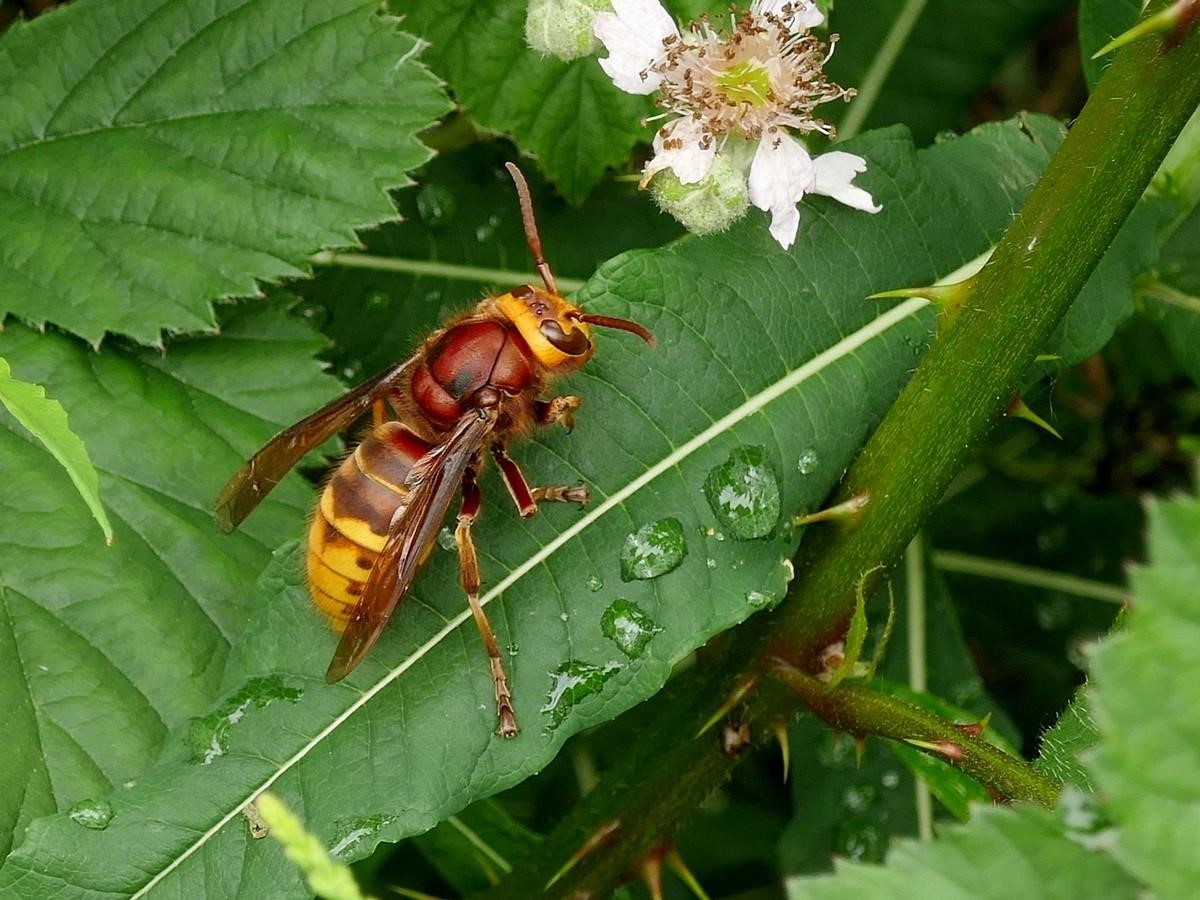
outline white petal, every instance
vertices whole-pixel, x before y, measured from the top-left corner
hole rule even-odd
[[[716,154],[716,140],[706,136],[700,120],[688,117],[674,120],[666,125],[657,132],[654,139],[654,155],[644,168],[641,184],[643,188],[654,174],[665,169],[671,169],[682,184],[693,184],[703,180],[708,175]]]
[[[803,146],[784,132],[778,131],[765,133],[760,141],[751,164],[748,184],[750,201],[760,209],[770,211],[772,218],[770,232],[785,250],[790,247],[795,238],[799,223],[798,203],[813,182],[813,161]]]
[[[854,176],[867,170],[867,164],[864,159],[856,155],[840,151],[832,151],[819,156],[813,161],[814,173],[812,192],[828,196],[848,206],[865,212],[876,213],[882,209],[867,191],[852,184]]]
[[[672,18],[656,0],[612,0],[613,12],[604,12],[597,15],[593,29],[595,36],[608,50],[609,56],[599,60],[600,66],[619,89],[635,94],[650,94],[661,84],[661,75],[646,70],[663,55],[665,38],[680,35]]]
[[[751,5],[751,12],[756,15],[770,14],[779,19],[794,29],[811,28],[820,24],[824,21],[824,16],[813,0],[756,0]],[[790,12],[784,13],[784,6],[790,7]]]

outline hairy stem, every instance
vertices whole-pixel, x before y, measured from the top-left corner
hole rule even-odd
[[[757,741],[765,739],[811,697],[786,686],[775,676],[782,661],[801,677],[819,671],[822,650],[843,636],[862,580],[870,590],[901,553],[1022,382],[1025,373],[1146,188],[1169,147],[1200,102],[1200,33],[1196,29],[1168,53],[1157,39],[1147,39],[1120,51],[1024,208],[974,282],[971,300],[937,341],[848,474],[834,503],[866,493],[871,502],[851,521],[812,529],[801,547],[787,601],[771,614],[757,616],[725,638],[708,663],[678,678],[641,713],[646,724],[619,764],[569,813],[538,850],[495,889],[496,897],[606,897],[646,851],[657,845],[725,780],[736,761],[720,752],[719,726],[701,734],[701,726],[737,688],[752,681],[759,687],[739,705],[738,715]],[[1007,797],[1051,803],[1053,794],[1022,760],[998,753],[989,778]],[[862,733],[886,733],[892,711],[862,702],[855,725]],[[546,891],[547,881],[604,826],[605,845],[582,857]]]
[[[844,685],[831,690],[817,680],[794,669],[784,667],[775,674],[794,690],[808,708],[836,729],[852,734],[869,734],[900,741],[919,743],[920,749],[962,770],[1004,797],[1020,797],[1048,806],[1055,804],[1060,786],[1029,767],[1013,765],[1013,757],[968,730],[905,701],[860,685]]]

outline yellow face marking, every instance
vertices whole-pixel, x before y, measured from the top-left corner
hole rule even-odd
[[[590,330],[585,323],[567,318],[567,313],[579,309],[564,299],[548,292],[534,288],[534,298],[547,306],[547,313],[539,316],[531,307],[527,298],[519,297],[510,292],[496,298],[496,304],[500,312],[514,324],[539,362],[550,370],[566,365],[576,366],[591,355],[591,349],[581,355],[572,356],[555,347],[540,330],[542,322],[551,319],[557,321],[565,333],[577,330],[590,340]]]

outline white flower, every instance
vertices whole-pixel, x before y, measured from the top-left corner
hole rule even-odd
[[[673,19],[656,0],[612,0],[613,13],[600,13],[595,19],[594,34],[609,49],[610,57],[598,60],[601,67],[621,90],[635,94],[650,94],[659,87],[663,76],[649,70],[650,66],[662,56],[666,47],[679,40],[680,35]]]
[[[812,114],[816,106],[834,99],[849,99],[854,93],[828,81],[822,70],[833,49],[807,31],[824,19],[813,0],[754,0],[748,12],[731,16],[732,31],[728,36],[714,29],[707,18],[682,33],[657,0],[613,0],[614,12],[597,15],[594,32],[610,54],[599,62],[618,88],[634,94],[660,93],[658,104],[675,116],[656,133],[653,156],[643,169],[642,187],[666,169],[684,186],[703,183],[717,159],[748,160],[748,195],[751,203],[772,214],[771,233],[785,249],[793,243],[799,224],[798,202],[808,193],[823,194],[859,210],[877,212],[881,209],[866,191],[853,185],[853,177],[867,169],[865,159],[838,150],[813,159],[793,134],[817,132],[832,137],[833,128]]]

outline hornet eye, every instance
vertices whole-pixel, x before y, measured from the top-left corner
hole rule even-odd
[[[580,356],[586,353],[591,347],[590,341],[583,331],[573,328],[569,334],[565,332],[556,320],[550,319],[542,322],[539,329],[542,335],[557,349],[570,356]]]

